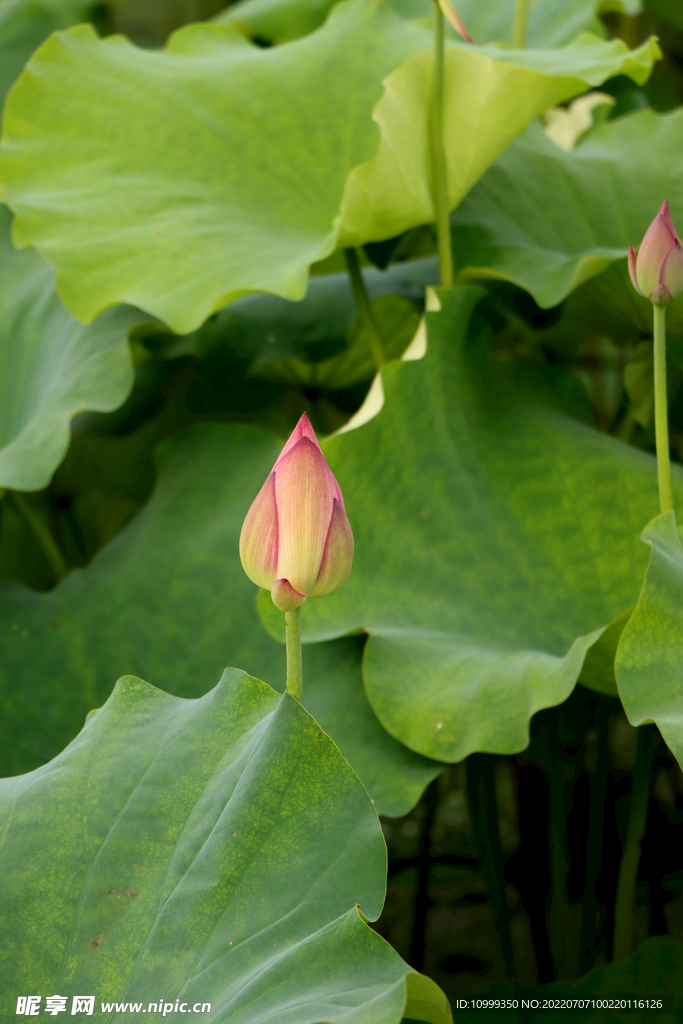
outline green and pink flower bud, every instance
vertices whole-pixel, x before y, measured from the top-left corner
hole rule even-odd
[[[646,232],[637,255],[633,247],[629,248],[628,262],[630,277],[635,288],[655,305],[665,305],[683,292],[683,247],[670,214],[668,203],[666,200],[661,209]]]
[[[308,417],[304,414],[286,443],[270,474],[245,517],[240,539],[240,555],[244,571],[255,584],[270,591],[274,603],[282,611],[291,611],[303,604],[307,597],[327,596],[340,588],[347,579],[352,565],[354,544],[340,488],[325,459]]]

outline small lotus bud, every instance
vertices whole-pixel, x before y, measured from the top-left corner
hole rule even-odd
[[[285,445],[270,474],[245,517],[240,539],[240,556],[245,573],[259,586],[270,590],[273,601],[280,610],[289,611],[298,607],[310,596],[325,596],[338,590],[348,578],[353,558],[353,539],[340,488],[325,459],[308,417],[304,414]]]
[[[631,245],[629,249],[628,262],[630,277],[635,288],[656,305],[665,305],[683,292],[683,247],[670,214],[668,203],[666,200],[661,209],[646,232],[637,255]]]

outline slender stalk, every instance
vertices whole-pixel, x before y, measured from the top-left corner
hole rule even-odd
[[[674,509],[671,482],[667,404],[666,361],[665,306],[653,305],[654,317],[654,387],[655,409],[655,429],[660,506],[662,514]]]
[[[434,53],[432,87],[430,105],[430,136],[432,163],[433,195],[436,216],[437,240],[440,268],[440,282],[443,287],[453,287],[453,267],[447,182],[447,169],[443,135],[443,111],[445,48],[444,18],[437,0],[433,0],[434,30]]]
[[[24,521],[28,529],[41,549],[58,583],[66,575],[69,568],[54,538],[41,519],[22,495],[15,491],[7,491],[7,496],[17,512]]]
[[[513,32],[513,44],[516,49],[524,49],[526,45],[526,35],[528,8],[528,0],[516,0],[515,8]]]
[[[515,976],[514,955],[511,937],[511,913],[506,891],[507,885],[504,872],[504,859],[500,839],[493,769],[493,758],[484,754],[472,754],[467,761],[467,788],[476,849],[484,867],[489,887],[489,897],[493,907],[496,931],[499,939],[505,974],[510,981]]]
[[[287,679],[286,684],[286,692],[298,700],[301,700],[302,686],[302,658],[300,616],[300,608],[285,613],[286,647]]]
[[[424,815],[422,823],[417,859],[418,879],[411,946],[410,964],[418,972],[424,971],[425,963],[427,917],[430,906],[429,895],[429,887],[431,872],[431,833],[435,820],[439,797],[438,777],[427,788],[423,796]]]
[[[638,741],[636,759],[633,772],[627,831],[618,878],[615,905],[613,960],[617,961],[627,958],[633,950],[634,928],[634,909],[637,875],[641,852],[641,844],[646,826],[650,797],[652,760],[656,730],[651,726],[641,726],[638,730]]]
[[[344,253],[358,315],[366,330],[372,354],[377,370],[386,362],[380,333],[370,299],[360,267],[357,251],[353,248],[345,248]]]
[[[570,861],[568,845],[567,822],[573,795],[574,770],[566,748],[573,734],[571,721],[563,708],[559,706],[549,718],[545,738],[549,803],[548,842],[551,889],[548,926],[550,944],[556,980],[566,980],[573,975],[572,950],[570,944],[570,908],[568,892],[568,881]]]
[[[580,939],[581,944],[579,966],[579,973],[584,974],[594,966],[598,933],[598,921],[600,917],[601,909],[596,896],[596,889],[601,868],[604,840],[605,804],[608,774],[610,765],[608,742],[609,706],[605,700],[600,700],[597,707],[594,722],[598,729],[596,762],[590,779],[589,814],[587,844],[586,886],[582,902],[582,917]]]

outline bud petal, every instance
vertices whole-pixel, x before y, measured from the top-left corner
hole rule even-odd
[[[318,445],[307,436],[302,436],[275,465],[275,497],[278,513],[278,578],[286,578],[297,592],[308,595],[314,586],[320,569],[332,513],[334,494],[331,479],[332,475]]]
[[[271,590],[271,596],[274,604],[279,610],[284,612],[294,610],[302,605],[306,600],[306,596],[299,594],[286,579],[278,579],[273,584]]]
[[[636,269],[637,271],[637,257],[633,245],[629,245],[628,262],[628,268],[631,281],[635,289],[641,294],[643,294],[638,284]]]
[[[265,589],[270,589],[277,576],[278,550],[278,517],[275,494],[275,473],[272,471],[252,504],[242,526],[239,545],[240,556],[245,573],[254,583]]]
[[[665,304],[683,291],[683,249],[669,210],[668,203],[666,201],[648,229],[641,245],[637,258],[629,253],[629,269],[632,280],[639,291],[657,305]]]
[[[661,272],[660,279],[661,286],[666,288],[671,299],[675,298],[679,294],[683,293],[683,246],[677,236],[664,261]]]
[[[327,537],[321,566],[315,586],[310,592],[310,596],[320,597],[328,595],[338,590],[345,582],[349,574],[353,562],[354,544],[352,531],[343,507],[335,497],[333,504],[333,511]]]

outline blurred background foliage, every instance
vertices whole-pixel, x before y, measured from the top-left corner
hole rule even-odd
[[[481,845],[470,809],[476,799],[463,764],[446,767],[407,816],[382,821],[389,850],[389,893],[378,929],[415,968],[427,971],[451,996],[488,991],[514,974],[524,986],[571,978],[610,958],[616,863],[624,839],[636,737],[617,701],[579,686],[564,705],[535,715],[529,749],[511,758],[480,754],[486,798],[496,803],[507,887],[507,922],[502,929],[489,889]],[[0,578],[43,592],[54,588],[64,571],[85,566],[150,499],[157,475],[156,449],[180,429],[211,422],[253,425],[283,439],[305,410],[321,435],[339,430],[362,405],[376,370],[341,252],[313,268],[308,295],[297,305],[266,294],[239,298],[190,335],[178,336],[142,314],[129,339],[134,381],[126,400],[111,412],[79,412],[73,419],[69,449],[47,486],[0,504]],[[654,454],[652,360],[647,310],[630,288],[623,259],[578,286],[558,304],[543,309],[529,292],[511,282],[482,276],[495,353],[499,360],[552,368],[581,386],[586,416],[601,430]],[[0,92],[6,92],[31,52],[52,30],[89,18],[103,36],[120,31],[142,47],[159,47],[180,26],[216,17],[245,24],[244,3],[231,7],[220,0],[140,0],[92,6],[78,1],[34,3],[27,18],[20,2],[4,0],[0,3]],[[639,111],[674,112],[683,102],[683,8],[678,0],[645,0],[642,10],[617,4],[596,5],[590,16],[607,37],[619,36],[634,48],[654,33],[664,54],[645,86],[619,75],[599,88],[604,97],[584,123],[567,103],[570,145],[580,147],[604,126]],[[683,775],[662,742],[655,750],[649,823],[637,886],[637,934],[683,937],[683,875],[677,855],[683,840]],[[399,357],[411,341],[424,307],[424,285],[437,282],[436,241],[430,225],[385,242],[365,246],[360,260],[387,357]],[[678,301],[670,316],[669,387],[672,455],[683,462],[683,303]],[[595,822],[584,813],[590,791],[606,786],[607,812],[599,877],[591,878],[586,852],[595,841]],[[582,935],[581,901],[594,885],[592,934]],[[460,210],[453,214],[455,258],[470,239]],[[44,532],[54,538],[63,566],[46,554]],[[486,181],[462,205],[480,202]],[[0,331],[15,329],[0,313]],[[255,32],[259,46],[273,41]],[[512,948],[500,936],[509,930]]]

